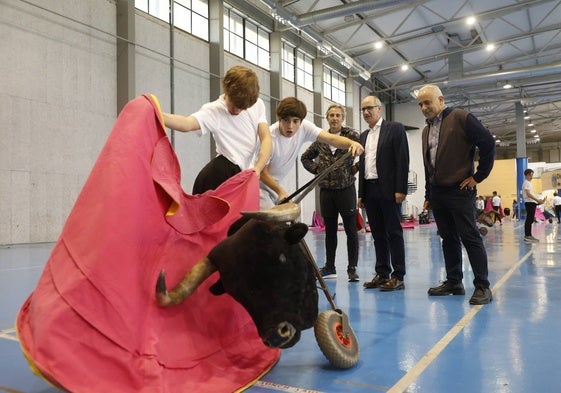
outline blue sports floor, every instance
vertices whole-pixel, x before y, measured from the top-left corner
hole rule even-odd
[[[339,232],[338,265],[339,278],[326,280],[337,306],[347,313],[358,340],[361,354],[357,366],[347,370],[334,369],[321,352],[311,329],[305,331],[300,342],[294,347],[283,351],[281,359],[263,379],[246,391],[253,393],[289,392],[304,393],[326,392],[373,393],[377,392],[470,393],[516,393],[561,391],[561,271],[560,224],[536,223],[532,231],[541,243],[531,244],[522,242],[524,223],[504,220],[504,225],[491,227],[484,239],[489,257],[490,278],[495,300],[488,306],[469,306],[468,301],[473,291],[472,278],[467,258],[464,263],[466,296],[427,297],[427,289],[445,278],[439,240],[434,223],[405,230],[406,254],[408,265],[404,291],[380,292],[375,289],[364,289],[362,283],[373,278],[374,255],[373,244],[369,233],[360,233],[359,283],[348,283],[346,275],[346,244],[344,232]],[[57,391],[32,374],[19,349],[13,326],[18,309],[34,287],[54,244],[34,244],[0,247],[0,392],[52,393]],[[320,267],[324,264],[323,232],[309,232],[306,240]],[[320,311],[331,309],[326,298],[320,291]]]

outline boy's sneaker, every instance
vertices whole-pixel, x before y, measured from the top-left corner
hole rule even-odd
[[[532,236],[525,236],[524,239],[525,242],[538,243],[539,241],[540,240]]]
[[[359,277],[357,273],[356,274],[356,269],[352,268],[350,270],[349,268],[347,272],[348,274],[348,281],[351,282],[355,282],[359,281]]]
[[[320,271],[322,278],[327,279],[337,278],[336,268],[321,267]]]

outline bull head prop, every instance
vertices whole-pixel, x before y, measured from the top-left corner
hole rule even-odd
[[[181,303],[195,291],[197,287],[213,273],[218,270],[220,274],[219,280],[209,288],[214,295],[228,293],[246,309],[252,318],[265,345],[270,347],[289,348],[299,341],[301,331],[314,325],[318,312],[318,299],[312,262],[304,251],[301,242],[308,230],[305,224],[292,222],[300,215],[300,207],[294,203],[285,203],[268,210],[253,212],[242,212],[243,217],[233,224],[228,233],[228,237],[216,245],[207,256],[199,261],[172,290],[167,291],[164,271],[160,272],[156,287],[156,302],[163,308]]]

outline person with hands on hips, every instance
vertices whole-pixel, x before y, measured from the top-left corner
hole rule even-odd
[[[422,150],[425,172],[425,200],[423,208],[432,210],[442,242],[442,246],[446,271],[446,279],[440,286],[429,288],[428,296],[464,295],[462,259],[462,243],[466,249],[474,276],[473,282],[475,289],[469,303],[475,305],[487,304],[493,300],[488,277],[488,263],[486,250],[476,224],[475,198],[477,184],[487,178],[494,165],[495,149],[495,141],[492,135],[473,114],[461,109],[447,107],[444,97],[439,87],[434,85],[425,85],[418,92],[417,101],[427,123],[422,133]],[[479,149],[478,169],[474,169],[475,148]]]

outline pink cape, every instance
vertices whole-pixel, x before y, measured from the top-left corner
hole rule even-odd
[[[136,98],[123,109],[96,163],[71,212],[34,291],[22,306],[16,321],[21,347],[33,370],[55,386],[74,392],[229,392],[242,390],[250,386],[273,366],[280,356],[280,350],[266,348],[259,337],[255,326],[245,309],[228,295],[213,296],[207,288],[219,278],[217,272],[201,285],[192,296],[179,306],[163,309],[155,305],[155,285],[159,271],[165,268],[169,287],[175,285],[186,271],[222,239],[242,210],[257,210],[259,203],[258,180],[253,170],[241,172],[213,191],[194,196],[185,194],[181,188],[179,164],[166,135],[157,99],[149,95]]]

